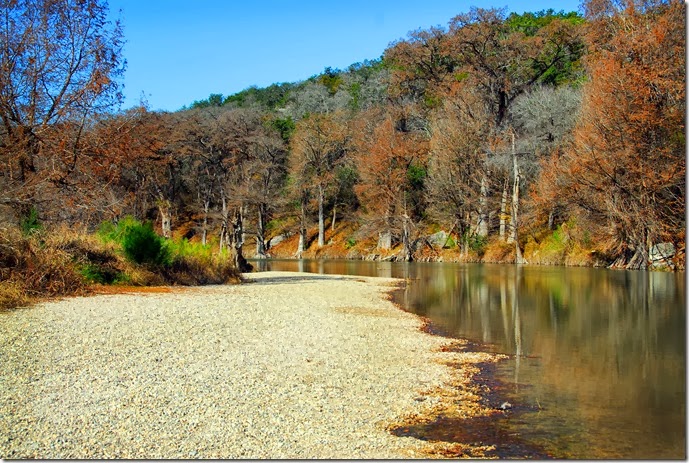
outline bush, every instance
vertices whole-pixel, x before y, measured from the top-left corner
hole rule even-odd
[[[141,226],[141,222],[130,216],[127,216],[119,220],[115,225],[109,221],[105,221],[100,224],[97,233],[102,240],[106,242],[115,242],[121,244],[124,236],[129,229],[137,226]]]
[[[111,268],[111,266],[101,264],[101,263],[88,262],[79,268],[79,272],[86,282],[106,285],[122,283],[131,281],[131,279],[124,273],[115,269]]]
[[[41,230],[42,227],[39,220],[38,216],[38,212],[36,208],[32,206],[29,210],[26,216],[21,219],[20,224],[20,228],[24,236],[29,236]]]
[[[136,223],[126,228],[123,233],[121,242],[123,251],[128,259],[138,264],[150,264],[156,266],[169,266],[171,263],[171,253],[164,240],[154,232],[152,225],[149,223],[142,224]]]
[[[480,255],[483,254],[488,243],[488,236],[483,236],[476,234],[471,234],[468,238],[468,245],[470,250],[475,252]]]
[[[151,224],[142,224],[132,219],[123,221],[116,225],[101,224],[98,236],[79,234],[65,227],[56,229],[45,229],[27,236],[20,227],[0,228],[0,309],[22,306],[43,298],[89,293],[91,284],[123,284],[141,286],[178,284],[186,285],[239,283],[239,275],[227,253],[218,254],[212,252],[211,247],[185,241],[178,243],[167,242],[154,233]]]

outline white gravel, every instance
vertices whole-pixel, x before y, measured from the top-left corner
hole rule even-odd
[[[419,457],[427,443],[408,437],[394,437],[384,428],[406,413],[419,413],[434,403],[433,397],[420,398],[420,392],[448,382],[450,370],[440,362],[453,354],[437,352],[443,340],[419,331],[421,320],[396,308],[382,296],[396,280],[388,279],[267,272],[247,275],[249,282],[241,285],[175,289],[170,293],[139,293],[72,298],[0,314],[0,457],[65,459],[130,458],[140,459],[237,458],[263,459],[352,458],[378,459]]]

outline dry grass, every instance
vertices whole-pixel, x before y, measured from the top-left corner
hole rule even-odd
[[[483,262],[490,263],[515,263],[515,247],[514,243],[507,243],[498,239],[493,239],[487,244],[483,258]]]
[[[42,299],[91,293],[108,285],[131,287],[144,287],[174,285],[192,285],[238,283],[239,275],[229,259],[217,256],[201,256],[191,255],[177,256],[169,267],[158,268],[133,264],[124,258],[116,243],[103,241],[98,236],[79,234],[66,227],[42,230],[29,236],[24,236],[18,228],[0,228],[0,308],[6,309],[24,306]]]
[[[0,307],[15,307],[27,304],[32,299],[84,293],[88,286],[76,268],[73,255],[61,246],[63,237],[62,233],[50,234],[37,234],[25,238],[17,228],[0,229]]]

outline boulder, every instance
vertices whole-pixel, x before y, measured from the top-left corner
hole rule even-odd
[[[674,244],[670,242],[663,242],[652,246],[649,253],[649,257],[651,261],[657,261],[669,259],[675,255],[676,251]]]
[[[280,234],[273,237],[269,240],[267,244],[267,248],[270,248],[278,244],[283,241],[288,237],[284,234]]]
[[[442,230],[438,232],[428,236],[427,239],[429,243],[433,246],[442,248],[447,243],[449,234]]]
[[[675,265],[669,260],[676,254],[676,250],[674,244],[670,242],[662,242],[664,243],[659,243],[652,246],[649,251],[649,259],[652,267],[663,267],[668,266],[672,268]]]

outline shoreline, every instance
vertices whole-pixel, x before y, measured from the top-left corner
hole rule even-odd
[[[413,314],[423,322],[419,329],[426,333],[449,341],[442,349],[459,353],[468,353],[468,356],[449,366],[455,370],[453,377],[463,377],[462,381],[455,382],[453,387],[462,390],[468,390],[476,394],[472,396],[473,406],[478,412],[468,413],[460,408],[442,409],[420,419],[412,417],[391,430],[397,435],[410,436],[429,441],[446,442],[442,447],[437,447],[429,452],[434,458],[462,458],[537,459],[544,460],[557,458],[541,447],[521,439],[517,434],[505,431],[502,426],[503,422],[516,418],[529,410],[517,404],[511,405],[508,410],[499,408],[505,402],[504,391],[510,387],[496,376],[496,365],[512,356],[492,352],[483,343],[455,336],[428,317],[416,314],[404,308],[399,295],[404,289],[401,285],[387,293],[386,297],[401,311]],[[475,357],[476,353],[488,355]]]
[[[314,275],[289,272],[264,272],[246,275],[242,285],[186,288],[180,291],[102,295],[61,299],[0,315],[0,355],[5,359],[0,370],[0,458],[166,458],[334,458],[399,459],[441,456],[484,456],[491,447],[425,441],[395,432],[407,425],[430,420],[439,413],[460,413],[484,416],[496,412],[481,406],[480,391],[470,385],[475,364],[498,359],[492,354],[456,351],[457,342],[422,332],[422,319],[397,307],[385,297],[401,280],[386,278]]]
[[[316,230],[309,230],[310,244],[301,254],[302,259],[327,260],[339,259],[382,262],[402,262],[400,244],[387,251],[377,249],[377,243],[369,239],[351,246],[345,244],[353,232],[348,224],[340,224],[335,231],[326,228],[326,245],[319,248],[314,245]],[[414,262],[497,264],[517,264],[514,246],[493,239],[479,252],[473,250],[463,254],[456,246],[450,248],[436,245],[422,245],[414,251]],[[635,270],[627,267],[614,259],[605,258],[600,251],[593,249],[582,249],[554,252],[546,247],[542,249],[532,238],[523,246],[523,255],[527,262],[520,265],[543,266],[601,268]],[[281,234],[278,243],[268,248],[264,257],[253,256],[247,260],[276,259],[287,259],[300,260],[295,257],[297,234]],[[654,261],[649,263],[648,271],[660,271],[681,272],[685,271],[685,251],[680,247],[669,261]]]

